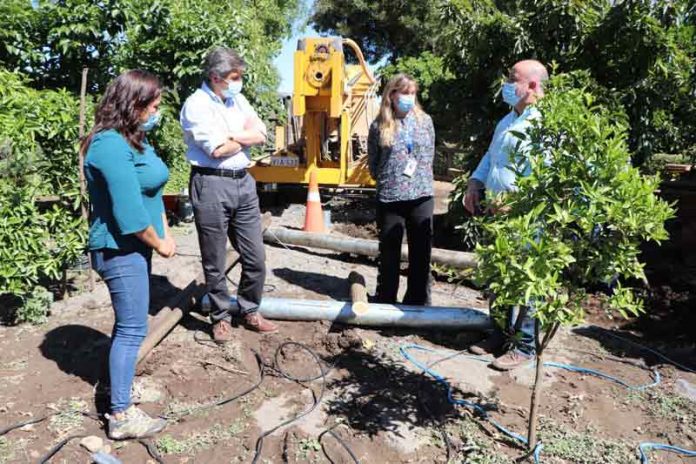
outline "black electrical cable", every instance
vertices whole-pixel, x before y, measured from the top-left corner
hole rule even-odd
[[[0,430],[0,436],[5,435],[11,431],[30,425],[36,424],[44,421],[54,416],[64,413],[66,411],[57,411],[41,416],[8,426]],[[89,412],[81,411],[74,411],[86,417],[91,418],[98,421],[101,420],[101,416],[98,414]]]
[[[314,402],[308,409],[264,432],[258,437],[255,448],[255,454],[251,464],[256,464],[262,452],[264,439],[279,429],[292,423],[311,413],[321,402],[325,393],[327,372],[323,369],[321,359],[312,349],[301,343],[289,341],[281,344],[276,350],[274,357],[274,365],[268,367],[284,378],[301,384],[305,382],[321,379],[322,381],[319,395],[314,395],[314,390],[310,387],[304,386],[312,391]],[[282,350],[287,346],[295,346],[308,353],[316,363],[319,368],[319,374],[314,376],[304,377],[295,376],[283,370],[279,361]]]
[[[44,456],[39,459],[39,464],[45,464],[56,454],[69,442],[74,439],[79,438],[83,438],[88,435],[82,434],[76,434],[67,437],[58,443],[49,450]]]
[[[223,398],[217,401],[186,410],[183,413],[166,415],[167,416],[160,416],[165,419],[178,419],[185,416],[203,411],[227,404],[249,394],[261,386],[265,377],[265,372],[263,360],[262,360],[260,355],[255,351],[253,351],[259,371],[259,378],[257,382],[246,390],[231,396]]]
[[[357,457],[354,453],[341,437],[332,430],[340,424],[336,424],[331,427],[327,429],[320,433],[317,439],[321,446],[324,454],[331,463],[331,464],[335,464],[333,460],[329,455],[323,443],[322,439],[324,435],[328,434],[335,438],[338,443],[345,449],[356,464],[361,464]]]
[[[259,379],[249,388],[232,396],[226,397],[212,403],[187,410],[183,413],[160,416],[166,419],[179,418],[227,404],[249,394],[259,388],[265,379],[266,368],[276,373],[283,378],[301,384],[310,390],[313,395],[313,403],[308,409],[293,417],[262,433],[258,438],[256,444],[256,451],[252,464],[257,462],[262,452],[264,439],[279,429],[288,425],[298,420],[314,411],[323,399],[326,388],[326,377],[332,366],[327,369],[324,368],[324,363],[314,350],[299,342],[288,341],[279,345],[275,351],[273,365],[265,364],[258,352],[253,351],[259,371]],[[293,375],[284,370],[281,363],[281,356],[284,348],[289,346],[296,347],[306,352],[312,357],[319,369],[319,374],[303,377]],[[13,430],[29,425],[41,422],[61,413],[55,412],[0,429],[0,436],[4,435]],[[64,439],[49,450],[40,460],[39,464],[45,464],[69,442],[76,438],[81,438],[87,435],[72,435]],[[143,445],[151,456],[160,464],[165,464],[153,443],[140,439],[136,440]],[[333,436],[358,464],[357,458],[347,444],[337,435],[331,429],[327,429],[318,436],[319,441],[327,433]],[[317,396],[313,389],[302,384],[322,379],[320,392]],[[99,420],[104,416],[87,412],[79,412],[84,416]]]
[[[11,431],[30,425],[36,424],[44,421],[55,415],[59,414],[59,412],[55,412],[49,414],[18,423],[8,426],[0,430],[0,436],[5,435]]]

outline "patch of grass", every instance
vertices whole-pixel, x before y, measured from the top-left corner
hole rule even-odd
[[[28,359],[19,359],[17,360],[0,364],[0,371],[21,371],[27,368],[28,363]]]
[[[455,464],[510,464],[511,458],[495,451],[495,442],[491,437],[484,435],[478,425],[468,416],[464,416],[457,423],[449,426],[447,432],[453,438],[458,438],[461,442],[451,457],[450,463]],[[442,446],[444,449],[444,442]]]
[[[0,437],[0,463],[4,464],[5,463],[14,458],[14,454],[10,441],[5,437]]]
[[[170,435],[167,434],[158,439],[156,443],[156,447],[160,453],[165,455],[178,454],[184,454],[190,450],[190,445],[184,440],[179,440]]]
[[[229,440],[245,430],[247,425],[243,420],[238,420],[229,425],[217,424],[208,429],[180,439],[176,438],[169,434],[163,436],[157,440],[156,445],[159,452],[164,455],[192,455],[202,450],[211,448],[220,442]]]
[[[689,430],[696,430],[693,419],[696,414],[696,407],[693,403],[679,395],[669,392],[662,388],[654,388],[649,390],[638,392],[629,392],[624,403],[633,407],[643,406],[647,413],[653,417],[670,421],[677,423],[685,427]]]
[[[195,402],[184,402],[175,400],[169,403],[165,411],[164,416],[172,420],[177,420],[184,416],[198,417],[207,415],[210,411],[209,409],[200,409],[210,402],[211,403],[216,400],[213,399],[208,402],[193,401]]]
[[[666,392],[663,390],[656,389],[647,391],[643,396],[649,411],[654,416],[672,421],[688,423],[696,414],[696,409],[690,401],[678,395]]]
[[[306,461],[310,459],[314,461],[318,452],[321,451],[321,445],[316,438],[304,438],[299,441],[298,445],[299,451],[299,456],[302,460]]]
[[[18,455],[20,451],[24,451],[26,446],[28,442],[26,439],[21,439],[12,441],[5,437],[0,437],[0,464],[4,464],[17,459]]]
[[[597,431],[590,428],[583,431],[570,430],[559,424],[547,420],[542,422],[539,436],[544,445],[542,455],[557,457],[578,464],[622,464],[636,461],[633,446],[628,443],[601,438],[597,435]]]
[[[61,399],[55,404],[49,404],[48,407],[59,412],[50,418],[49,423],[49,429],[58,434],[59,437],[64,437],[81,429],[84,421],[84,416],[82,413],[88,411],[88,406],[85,400],[77,398],[72,398],[68,399]]]

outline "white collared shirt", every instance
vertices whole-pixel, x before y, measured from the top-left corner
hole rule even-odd
[[[188,148],[186,154],[189,163],[195,166],[225,169],[240,169],[245,168],[250,164],[249,147],[229,157],[215,158],[211,156],[212,152],[236,133],[243,131],[250,124],[266,136],[266,127],[248,101],[241,93],[224,101],[213,92],[205,82],[186,101],[181,111],[180,120],[184,134],[184,140]]]

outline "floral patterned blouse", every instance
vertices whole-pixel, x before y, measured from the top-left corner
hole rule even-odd
[[[430,116],[422,112],[411,111],[402,119],[397,119],[397,129],[392,146],[381,146],[379,126],[376,119],[370,127],[368,138],[368,162],[370,173],[377,183],[377,199],[381,202],[390,202],[412,200],[433,195],[433,167],[435,136],[432,120]],[[415,160],[415,170],[410,177],[405,174],[410,160]]]

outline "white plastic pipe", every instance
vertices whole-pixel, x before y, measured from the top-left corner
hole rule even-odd
[[[459,330],[485,330],[491,328],[491,321],[487,313],[471,308],[435,307],[382,304],[370,303],[367,311],[363,314],[355,314],[351,309],[351,302],[328,300],[304,300],[281,298],[264,298],[259,308],[260,313],[266,318],[293,321],[303,321],[326,320],[361,326],[388,327],[402,327]],[[232,297],[233,308],[237,307],[235,298]]]

